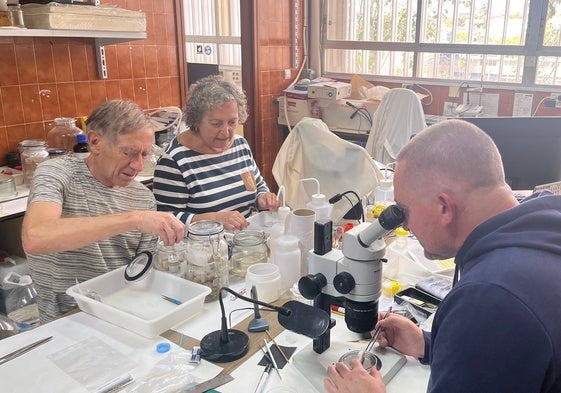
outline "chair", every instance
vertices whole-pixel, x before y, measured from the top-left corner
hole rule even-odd
[[[394,162],[400,150],[409,140],[413,136],[426,127],[425,117],[421,102],[419,98],[415,92],[409,89],[401,88],[395,88],[385,93],[373,117],[373,123],[365,148],[370,154],[374,160],[386,164]]]
[[[316,178],[320,184],[320,191],[328,199],[338,194],[348,191],[354,191],[362,199],[371,191],[375,189],[382,175],[376,164],[363,147],[342,139],[329,130],[326,124],[319,119],[305,117],[296,124],[282,145],[275,159],[272,170],[273,175],[278,185],[285,187],[285,193],[286,203],[294,209],[305,207],[307,202],[311,201],[311,196],[317,192],[317,187],[311,187],[309,182],[303,183],[299,180],[306,178]],[[349,203],[339,202],[334,205],[331,216],[333,222],[338,222],[352,207]],[[358,201],[350,195],[351,202],[355,205]]]

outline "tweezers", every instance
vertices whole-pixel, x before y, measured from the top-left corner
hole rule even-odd
[[[41,345],[49,341],[54,337],[50,336],[37,341],[33,343],[27,345],[8,354],[0,358],[0,365],[1,365],[24,354]]]

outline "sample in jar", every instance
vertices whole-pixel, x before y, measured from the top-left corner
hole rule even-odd
[[[82,130],[76,126],[76,120],[73,118],[60,117],[55,119],[55,126],[47,133],[47,141],[49,148],[65,149],[70,152],[73,151],[73,147],[76,143],[76,135],[82,133]]]
[[[43,140],[25,140],[20,142],[18,146],[20,153],[20,157],[23,171],[24,183],[29,186],[33,177],[36,168],[40,163],[49,159],[49,153],[47,149],[47,142]]]
[[[233,238],[232,257],[231,255],[232,267],[232,273],[240,277],[245,277],[248,267],[257,263],[264,263],[268,262],[268,250],[264,233],[257,231],[241,231],[236,233]]]
[[[181,242],[170,246],[165,246],[163,242],[159,241],[157,246],[156,259],[156,269],[162,271],[168,272],[182,278],[186,278],[186,272],[187,268],[186,264],[185,243]]]
[[[205,302],[217,300],[221,287],[228,286],[229,279],[228,245],[225,239],[223,225],[219,221],[209,220],[202,220],[190,224],[188,228],[188,235],[185,241],[185,252],[187,264],[187,271],[186,278],[194,282],[207,286],[211,289],[211,293],[206,297]]]

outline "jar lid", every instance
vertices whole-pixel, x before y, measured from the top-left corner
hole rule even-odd
[[[66,155],[70,152],[69,151],[65,149],[61,149],[51,148],[53,149],[48,149],[49,156],[52,157],[58,157]]]
[[[248,230],[244,230],[235,233],[233,239],[234,244],[236,245],[253,246],[258,245],[265,242],[265,235],[262,231]]]
[[[76,123],[76,119],[68,117],[60,117],[54,119],[55,123],[59,125],[66,124],[75,125]]]
[[[152,266],[152,252],[144,251],[139,254],[129,263],[125,269],[124,277],[128,281],[134,281],[143,279],[147,276]]]
[[[190,234],[197,235],[215,235],[223,232],[223,225],[220,221],[212,220],[202,220],[190,224],[188,230]]]
[[[47,147],[47,142],[44,140],[23,140],[17,145],[21,148],[36,147]]]

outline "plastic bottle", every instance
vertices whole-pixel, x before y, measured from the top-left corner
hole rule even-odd
[[[306,204],[307,208],[315,211],[316,215],[316,220],[323,219],[331,219],[331,214],[333,205],[328,202],[325,195],[320,193],[320,185],[318,180],[314,178],[306,178],[301,180],[301,182],[310,181],[315,181],[317,186],[317,192],[312,195],[311,201]]]
[[[20,275],[14,272],[10,272],[4,279],[4,283],[11,284],[15,286],[9,293],[6,299],[6,305],[7,315],[16,325],[19,333],[36,327],[40,324],[39,317],[39,312],[37,302],[37,294],[29,275]]]
[[[300,264],[301,254],[299,246],[299,240],[296,236],[288,235],[281,235],[277,240],[273,259],[278,267],[281,275],[281,291],[283,292],[291,288],[301,277],[301,269]]]
[[[73,151],[75,156],[84,159],[89,156],[90,153],[88,149],[87,136],[86,134],[78,134],[77,136],[76,134],[76,139],[77,143],[73,146]]]
[[[285,197],[285,188],[281,185],[277,194],[277,199],[282,195],[283,206],[279,207],[277,211],[277,220],[271,227],[269,234],[269,245],[270,253],[269,258],[270,262],[275,263],[274,258],[275,257],[274,253],[277,239],[281,236],[285,234],[285,226],[286,218],[290,213],[290,207],[286,206]]]
[[[390,246],[392,252],[388,252],[387,257],[387,261],[384,267],[383,273],[385,277],[389,279],[396,280],[399,274],[400,260],[401,256],[405,254],[408,244],[408,238],[409,232],[401,227],[397,227],[395,231],[396,237],[394,241]]]
[[[376,206],[382,205],[386,207],[394,203],[393,180],[388,178],[383,178],[385,179],[381,179],[375,191],[374,201]]]

